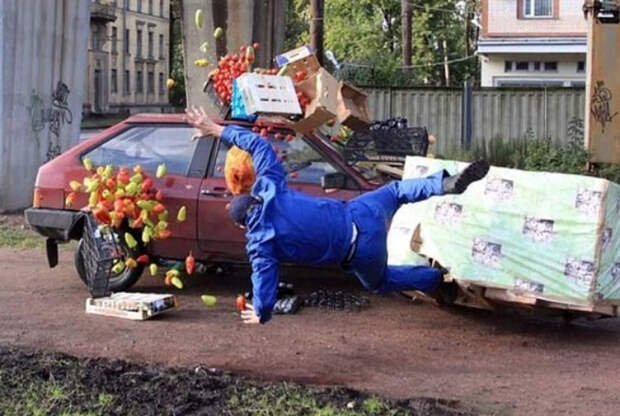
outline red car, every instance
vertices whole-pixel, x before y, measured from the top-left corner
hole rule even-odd
[[[145,114],[134,116],[79,144],[41,167],[35,183],[33,207],[25,211],[26,220],[38,233],[47,238],[47,254],[50,267],[54,267],[58,260],[57,243],[80,239],[75,256],[75,266],[82,280],[86,281],[81,237],[84,229],[84,217],[79,208],[87,205],[87,194],[81,194],[73,209],[65,208],[65,198],[71,190],[68,185],[71,180],[81,181],[86,174],[81,160],[88,156],[96,166],[108,165],[131,167],[138,164],[155,180],[155,186],[164,191],[164,203],[171,212],[176,212],[180,206],[187,206],[187,220],[182,223],[172,221],[169,226],[173,236],[165,240],[153,242],[143,249],[151,258],[160,259],[183,260],[191,250],[198,261],[206,263],[246,261],[244,234],[230,220],[225,207],[232,197],[226,188],[223,169],[228,148],[221,140],[212,137],[192,140],[196,130],[184,121],[184,115]],[[357,171],[346,164],[339,152],[327,141],[313,134],[288,142],[274,139],[273,135],[278,132],[283,134],[294,133],[276,124],[264,126],[273,130],[269,139],[283,156],[284,169],[297,175],[289,175],[289,186],[313,195],[346,200],[377,187]],[[137,282],[144,267],[126,270],[111,278],[110,289],[116,291],[127,289]],[[157,166],[163,163],[168,167],[168,175],[160,180],[153,178]],[[123,247],[127,255],[137,256],[140,246],[133,250]],[[237,122],[251,128],[251,124]],[[223,125],[231,122],[219,121]]]

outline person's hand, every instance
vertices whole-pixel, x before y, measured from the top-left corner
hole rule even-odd
[[[185,110],[186,114],[186,118],[187,122],[199,130],[202,136],[211,136],[220,137],[222,133],[223,127],[214,122],[206,113],[203,107],[196,108],[195,106],[191,106],[193,108]]]
[[[241,318],[245,324],[256,324],[260,323],[260,319],[256,314],[252,305],[253,304],[246,303],[246,309],[242,311],[241,312]]]

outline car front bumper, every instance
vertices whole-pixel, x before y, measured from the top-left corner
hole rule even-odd
[[[80,239],[82,232],[82,227],[78,224],[82,219],[84,213],[79,211],[73,211],[52,209],[36,208],[30,208],[25,211],[25,218],[27,223],[37,232],[41,235],[50,239],[62,242],[66,242],[72,239]]]

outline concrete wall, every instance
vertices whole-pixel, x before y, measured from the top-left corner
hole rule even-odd
[[[86,60],[89,18],[89,1],[77,0],[3,0],[0,7],[2,47],[0,58],[2,93],[0,100],[0,212],[31,206],[33,185],[39,166],[78,142],[81,117],[81,108],[86,72]]]
[[[574,118],[585,119],[585,95],[583,89],[509,89],[483,88],[472,91],[472,145],[480,145],[494,139],[515,140],[522,139],[530,130],[536,138],[550,138],[555,141],[564,142],[568,140],[568,132],[569,122]],[[407,118],[410,126],[423,126],[439,138],[438,144],[432,151],[438,153],[461,147],[462,99],[463,95],[460,89],[437,88],[431,89],[370,89],[365,89],[368,94],[368,103],[372,120],[380,120],[400,116]]]
[[[286,9],[286,0],[183,0],[183,37],[187,101],[189,105],[203,105],[210,109],[208,99],[202,91],[203,84],[207,79],[207,74],[216,67],[217,59],[228,52],[238,53],[239,46],[258,42],[262,45],[256,54],[256,66],[272,68],[275,55],[281,53],[284,40]],[[204,27],[199,30],[194,23],[196,9],[202,9],[204,14]],[[194,60],[205,58],[211,63],[206,69],[193,65]],[[213,36],[214,29],[219,26],[224,29],[225,35],[217,41]],[[201,52],[200,47],[204,42],[208,42],[207,55]]]
[[[585,83],[585,72],[577,72],[577,65],[579,61],[585,62],[586,59],[585,54],[530,54],[526,55],[514,54],[505,55],[497,54],[490,54],[486,57],[481,57],[482,62],[481,69],[481,86],[486,87],[497,87],[501,81],[530,81],[534,82],[545,81],[558,81],[563,83],[563,86],[573,86],[572,83],[577,82]],[[517,71],[505,72],[505,64],[506,60],[513,61],[513,67],[515,62],[522,61],[530,62],[530,71]],[[558,63],[558,71],[544,71],[544,62],[551,61]],[[535,61],[541,62],[541,71],[534,71],[532,63]]]
[[[565,36],[569,34],[580,34],[585,37],[586,31],[586,23],[582,13],[583,0],[553,0],[554,14],[558,17],[550,18],[519,18],[517,8],[522,6],[524,0],[483,0],[483,37],[502,36],[518,36],[529,37],[534,35],[551,36]]]

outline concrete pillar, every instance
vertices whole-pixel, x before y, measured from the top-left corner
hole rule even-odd
[[[0,54],[2,93],[0,100],[0,212],[15,210],[31,205],[33,186],[39,166],[78,142],[82,99],[85,81],[88,31],[89,25],[89,2],[80,0],[2,0],[0,8],[2,48]]]
[[[256,65],[263,67],[273,67],[273,59],[281,50],[284,40],[284,35],[286,11],[286,0],[183,0],[183,38],[185,65],[185,80],[188,104],[208,106],[208,101],[202,90],[202,86],[207,79],[207,74],[216,67],[217,59],[228,52],[237,53],[240,46],[258,42],[262,45],[256,56]],[[193,21],[197,9],[202,9],[204,16],[204,24],[202,29],[198,29]],[[217,42],[213,35],[214,31],[217,26],[224,28],[225,36]],[[201,68],[194,65],[194,61],[205,57],[210,63],[207,68]],[[206,55],[200,51],[200,46],[206,41],[208,44]]]

